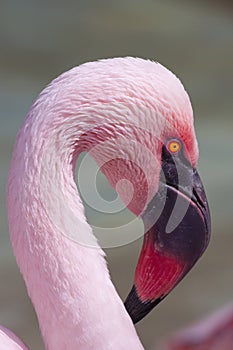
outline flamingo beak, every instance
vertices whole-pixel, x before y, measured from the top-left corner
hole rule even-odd
[[[210,239],[210,216],[208,204],[203,185],[196,169],[193,168],[182,152],[178,155],[171,155],[164,145],[162,153],[162,167],[158,191],[143,213],[142,218],[146,232],[141,252],[135,272],[134,284],[125,302],[125,306],[133,322],[136,323],[148,314],[183,278],[201,256],[207,247]]]

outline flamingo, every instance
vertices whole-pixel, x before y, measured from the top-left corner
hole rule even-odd
[[[161,64],[149,60],[127,57],[100,60],[83,64],[64,73],[49,84],[41,93],[31,108],[17,136],[10,167],[7,188],[7,202],[10,237],[16,260],[25,281],[28,293],[33,302],[46,350],[130,349],[138,350],[143,348],[133,325],[147,315],[180,281],[200,257],[208,245],[210,233],[210,218],[207,200],[201,180],[196,169],[198,157],[198,147],[193,124],[193,114],[189,97],[179,79]],[[104,253],[86,220],[82,203],[74,179],[74,170],[77,157],[86,150],[95,160],[126,206],[137,216],[141,217],[145,228],[144,242],[135,273],[134,283],[124,305],[112,284],[107,267]],[[1,327],[0,334],[1,350],[28,349],[11,332]]]

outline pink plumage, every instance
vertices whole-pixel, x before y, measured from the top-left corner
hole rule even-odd
[[[115,187],[124,174],[138,191],[128,204],[129,193],[123,188],[117,189],[122,199],[134,213],[140,213],[157,191],[161,166],[160,162],[161,144],[169,136],[181,138],[185,146],[185,152],[192,165],[197,165],[198,149],[194,131],[192,109],[189,98],[179,80],[168,70],[158,63],[137,58],[117,58],[84,64],[63,74],[52,82],[39,96],[30,110],[18,134],[11,163],[8,182],[7,201],[10,235],[15,256],[37,314],[46,349],[50,350],[129,349],[136,350],[143,349],[132,322],[110,279],[103,252],[99,246],[85,217],[83,206],[75,185],[73,173],[76,160],[79,154],[86,149],[101,166],[110,183]],[[6,349],[27,349],[21,345],[17,348],[7,343],[8,335],[1,332],[0,340]],[[120,150],[125,160],[123,174],[118,162],[108,162],[109,159],[116,159]],[[133,171],[128,169],[131,161],[139,165]],[[140,172],[139,168],[145,171],[147,183]],[[140,147],[146,148],[147,152],[142,152]]]

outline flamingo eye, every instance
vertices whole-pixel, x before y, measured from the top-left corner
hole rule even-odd
[[[181,148],[181,142],[178,140],[170,140],[167,145],[167,148],[170,153],[175,154],[179,152]]]

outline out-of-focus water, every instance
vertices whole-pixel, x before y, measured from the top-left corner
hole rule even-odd
[[[1,47],[0,58],[0,213],[1,242],[0,247],[0,323],[12,329],[33,349],[43,349],[35,316],[14,260],[9,240],[5,204],[5,184],[15,135],[29,107],[41,89],[53,78],[69,68],[82,62],[104,57],[133,55],[150,58],[159,61],[172,70],[181,78],[189,93],[194,107],[196,129],[200,147],[200,156],[199,169],[208,194],[212,215],[213,236],[208,251],[191,273],[162,304],[137,326],[138,331],[146,349],[152,349],[156,339],[219,306],[231,299],[233,290],[232,268],[233,264],[232,254],[233,238],[232,232],[233,166],[233,119],[232,83],[233,79],[233,15],[228,11],[208,5],[171,1],[127,0],[115,2],[90,0],[86,1],[55,1],[47,2],[11,0],[0,4]],[[110,269],[120,294],[125,297],[133,278],[133,272],[139,250],[140,240],[130,245],[107,250]]]

